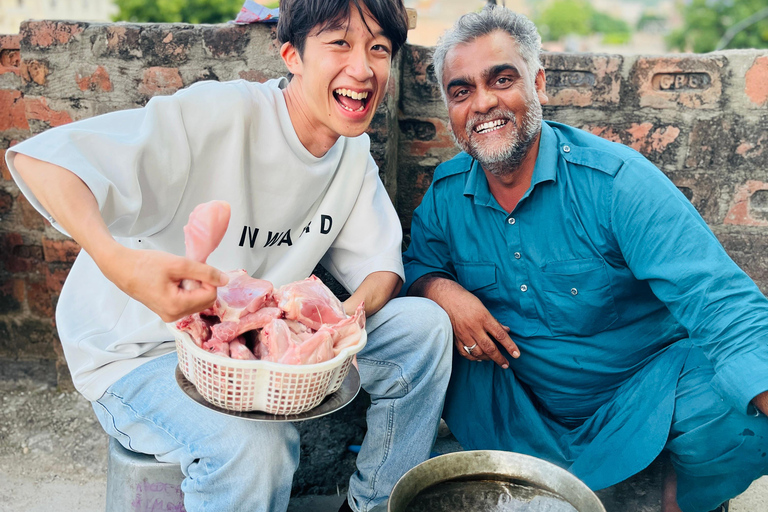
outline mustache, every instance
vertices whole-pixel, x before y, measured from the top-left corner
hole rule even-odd
[[[474,132],[474,127],[482,123],[498,119],[506,119],[516,124],[516,115],[510,110],[498,108],[486,114],[474,115],[468,118],[465,127],[466,134],[469,138]]]

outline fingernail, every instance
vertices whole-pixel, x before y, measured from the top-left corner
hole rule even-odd
[[[505,364],[503,365],[502,366],[503,369],[508,369],[509,367],[509,365],[507,364]]]
[[[219,282],[221,286],[223,286],[227,284],[229,280],[229,278],[226,274],[222,273],[220,275]]]
[[[514,351],[512,354],[512,355],[514,358],[518,358],[520,354],[519,353],[518,351]]]

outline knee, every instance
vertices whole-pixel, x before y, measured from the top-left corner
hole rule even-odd
[[[211,455],[213,459],[218,459],[218,463],[213,462],[216,469],[232,470],[234,466],[243,471],[251,471],[255,468],[262,467],[269,467],[279,473],[293,474],[298,466],[299,460],[299,434],[295,427],[288,423],[270,423],[236,420],[238,424],[231,424],[223,431],[210,435],[221,437],[219,444],[223,446],[220,452]]]
[[[434,354],[446,351],[450,352],[453,331],[450,320],[446,312],[434,302],[428,299],[417,297],[407,297],[402,314],[403,318],[411,327],[415,336],[423,340],[422,344],[429,352]]]

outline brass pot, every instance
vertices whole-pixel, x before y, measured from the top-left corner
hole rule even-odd
[[[481,482],[498,482],[499,488],[508,484],[507,488],[524,490],[528,489],[534,493],[540,492],[548,496],[554,495],[560,502],[567,502],[578,512],[605,512],[605,508],[595,494],[578,478],[560,467],[537,458],[512,452],[484,450],[456,452],[435,457],[411,469],[395,485],[388,502],[388,512],[409,512],[409,505],[421,492],[439,484],[453,485],[452,489],[466,490],[467,494],[480,489]],[[481,501],[466,509],[467,512],[500,510],[495,503],[482,504],[482,498],[490,493],[480,491],[475,493]],[[465,512],[454,505],[445,509],[454,512]]]

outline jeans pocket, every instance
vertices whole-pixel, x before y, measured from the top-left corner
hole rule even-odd
[[[543,299],[549,328],[553,335],[566,335],[589,336],[605,330],[613,324],[618,318],[610,282],[604,262],[598,258],[555,262],[551,263],[542,268],[540,288],[543,292]]]

